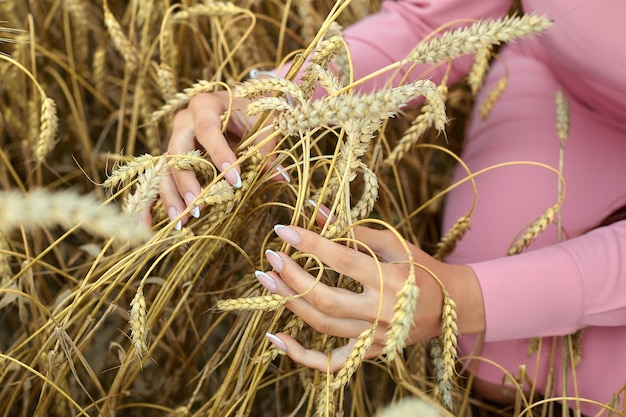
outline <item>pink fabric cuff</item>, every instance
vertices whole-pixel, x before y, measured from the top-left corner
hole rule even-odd
[[[470,264],[478,278],[483,294],[486,322],[486,341],[499,341],[544,336],[562,335],[574,332],[580,327],[584,310],[583,289],[580,272],[576,262],[569,250],[559,245],[554,245],[514,256]]]

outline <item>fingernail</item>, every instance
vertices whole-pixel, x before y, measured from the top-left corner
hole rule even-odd
[[[227,181],[236,188],[242,188],[242,182],[241,178],[239,174],[234,167],[229,169],[232,164],[228,162],[224,162],[220,168],[223,173],[227,169],[229,170],[225,172],[224,175]]]
[[[330,212],[326,211],[326,207],[322,205],[318,208],[318,212],[324,216],[327,220],[329,217],[329,213]],[[317,207],[317,205],[315,201],[313,200],[308,200],[308,202],[313,208]]]
[[[258,270],[254,272],[257,279],[263,286],[265,288],[274,295],[277,291],[277,285],[274,279],[266,273]]]
[[[180,213],[176,208],[172,207],[171,206],[168,210],[168,214],[170,221],[174,221],[180,214]],[[175,228],[178,232],[182,230],[182,219],[179,219],[177,223],[176,224]]]
[[[196,197],[193,193],[189,192],[185,194],[184,198],[185,204],[189,207],[193,205],[196,198]],[[199,218],[200,216],[200,210],[199,208],[196,204],[193,209],[191,211],[191,215],[195,218]]]
[[[282,225],[278,224],[274,226],[275,233],[287,243],[293,246],[297,245],[300,241],[300,234],[292,228]]]
[[[283,261],[277,253],[270,249],[265,250],[266,260],[267,258],[268,262],[276,272],[281,273],[284,265]]]
[[[288,351],[287,350],[287,345],[280,339],[276,336],[270,333],[266,333],[266,336],[272,344],[280,350],[284,352]]]
[[[290,177],[283,166],[281,165],[280,165],[276,167],[276,171],[284,178],[286,182],[290,183],[291,182],[291,178]]]

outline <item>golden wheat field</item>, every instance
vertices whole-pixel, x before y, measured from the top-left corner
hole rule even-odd
[[[480,30],[494,46],[511,39],[498,37],[498,27],[510,26],[513,36],[533,35],[549,25],[536,16],[516,17],[448,34],[444,42],[422,42],[401,64],[424,62],[443,64],[460,53],[477,55],[471,75],[460,85],[420,81],[362,96],[352,94],[359,81],[354,79],[341,29],[378,9],[377,1],[256,0],[228,2],[192,0],[4,0],[0,10],[0,416],[375,416],[423,416],[552,415],[560,401],[518,394],[514,405],[505,407],[487,403],[469,393],[472,377],[458,377],[454,300],[445,297],[441,338],[405,348],[402,317],[410,316],[417,285],[409,280],[398,297],[397,322],[384,359],[362,360],[374,330],[364,332],[343,368],[335,374],[317,372],[293,363],[266,340],[265,332],[288,332],[308,347],[324,351],[343,344],[342,340],[316,332],[282,306],[290,299],[267,293],[254,277],[254,270],[266,270],[265,249],[290,251],[273,233],[273,224],[295,224],[321,232],[327,237],[350,236],[353,224],[364,223],[391,229],[442,259],[469,226],[471,212],[443,237],[439,234],[440,212],[462,144],[465,120],[494,48],[458,41]],[[256,100],[250,111],[263,115],[236,146],[242,170],[242,188],[233,189],[202,152],[165,156],[174,114],[199,93],[221,90]],[[193,170],[202,183],[202,214],[177,231],[158,199],[159,183],[167,169]],[[324,282],[358,292],[358,283],[322,267],[315,259],[291,250],[291,255]],[[272,78],[245,81],[253,68],[271,69],[291,59],[295,63],[286,79]],[[559,204],[547,211],[509,252],[518,253],[555,217]],[[330,207],[338,220],[321,231],[309,200]],[[291,182],[272,181],[263,167],[270,156],[290,173]],[[270,131],[278,144],[269,155],[262,155],[254,139]],[[151,207],[154,228],[139,227],[139,213]],[[335,98],[313,102],[311,94],[319,84]],[[305,59],[312,63],[300,83],[290,81]],[[408,101],[423,96],[426,102],[418,109],[401,110]],[[483,112],[497,104],[497,90]],[[339,74],[327,71],[332,60]],[[278,113],[268,127],[262,123]],[[560,130],[568,129],[565,115]]]

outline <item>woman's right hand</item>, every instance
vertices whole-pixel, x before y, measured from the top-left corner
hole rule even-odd
[[[224,172],[224,178],[235,187],[241,187],[240,167],[234,164],[237,158],[232,149],[237,143],[223,134],[221,117],[228,109],[232,102],[232,111],[227,128],[228,133],[239,139],[256,123],[258,116],[246,116],[246,110],[249,100],[241,98],[231,98],[226,90],[213,93],[203,93],[192,98],[187,108],[180,111],[174,117],[172,134],[169,140],[167,155],[178,155],[198,149],[205,150],[219,171]],[[201,186],[192,170],[169,169],[168,174],[161,182],[160,197],[171,221],[175,220],[188,206],[193,217],[200,217],[200,208],[192,205],[201,190]],[[264,156],[275,148],[275,140],[270,140],[259,149]],[[175,225],[178,230],[188,221],[186,215]],[[144,224],[151,224],[152,220],[149,211],[143,217]],[[282,175],[274,177],[279,180],[287,180],[286,173],[279,171]],[[259,135],[257,142],[263,140],[266,136]]]

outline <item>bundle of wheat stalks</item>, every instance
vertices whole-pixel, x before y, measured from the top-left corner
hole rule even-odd
[[[462,122],[497,44],[544,30],[550,22],[532,15],[478,23],[423,42],[403,61],[385,70],[390,71],[408,63],[444,64],[461,54],[477,54],[468,89],[422,80],[368,94],[358,94],[341,28],[377,9],[372,2],[269,2],[66,0],[33,2],[11,0],[0,3],[0,17],[12,28],[3,30],[0,137],[0,415],[283,416],[371,415],[405,397],[420,397],[430,413],[464,415],[483,410],[510,416],[530,404],[520,391],[515,409],[499,410],[470,396],[456,379],[456,317],[454,301],[445,292],[441,338],[404,349],[404,339],[420,292],[411,276],[400,294],[383,361],[362,361],[373,340],[373,327],[362,334],[343,369],[333,376],[295,365],[267,343],[265,332],[284,331],[309,347],[324,351],[343,344],[342,340],[316,332],[282,306],[291,299],[265,293],[252,272],[267,269],[263,254],[266,249],[286,250],[324,283],[358,291],[357,283],[288,248],[271,233],[274,223],[297,224],[331,237],[351,237],[351,227],[359,222],[393,230],[443,259],[469,226],[471,212],[439,241],[437,227],[442,197],[447,193],[450,168],[459,161],[451,147],[462,139],[462,124],[445,124],[451,115]],[[255,99],[248,112],[264,114],[237,147],[243,175],[241,189],[232,188],[201,151],[175,156],[164,155],[173,115],[197,94],[219,90]],[[202,214],[177,231],[157,199],[160,181],[168,168],[194,171],[204,187],[195,204],[203,206]],[[242,81],[253,68],[272,68],[295,56],[289,77]],[[519,252],[558,214],[558,203],[532,226],[511,252]],[[272,181],[262,168],[271,156],[289,172],[291,183]],[[338,221],[322,230],[316,229],[313,214],[320,203],[329,206]],[[269,132],[279,143],[270,155],[260,155],[255,138]],[[138,213],[151,207],[154,224],[152,231],[140,227]],[[426,104],[415,111],[400,112],[405,103],[423,96]],[[305,59],[309,62],[301,82],[290,81]],[[311,94],[317,87],[327,90],[327,99],[312,102]],[[483,110],[485,117],[497,98],[497,90]],[[385,416],[405,414],[390,408]]]

